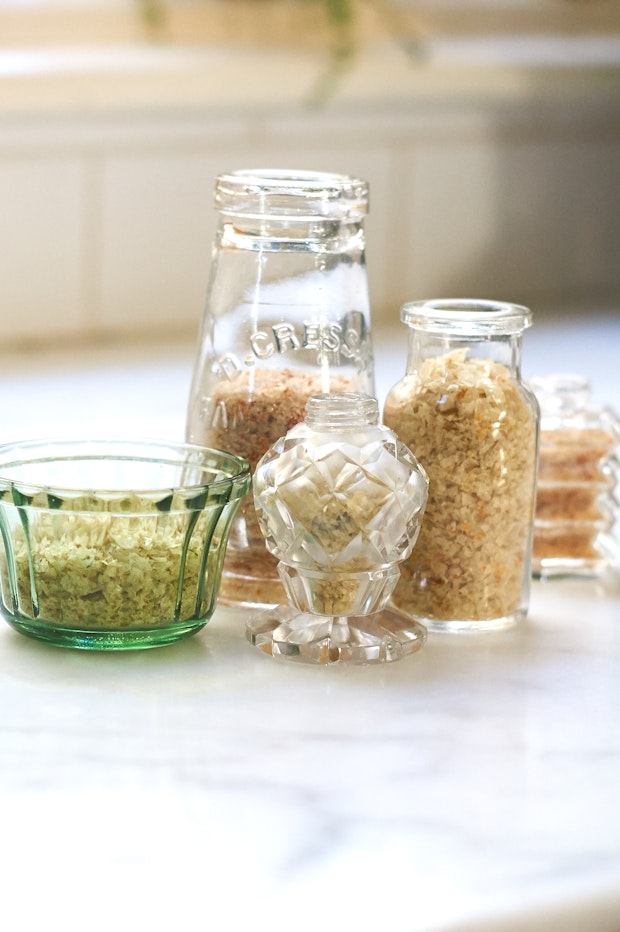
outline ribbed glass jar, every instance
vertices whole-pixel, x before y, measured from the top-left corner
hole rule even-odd
[[[225,452],[190,445],[148,440],[60,440],[20,441],[0,447],[0,613],[18,632],[59,646],[101,650],[124,650],[165,645],[201,630],[214,611],[229,528],[239,502],[251,485],[248,462]]]
[[[529,309],[508,303],[459,299],[407,303],[401,310],[401,319],[409,328],[409,349],[406,375],[388,394],[383,419],[416,454],[429,476],[429,499],[417,547],[401,567],[401,578],[392,597],[396,605],[417,617],[431,630],[456,631],[506,627],[524,616],[528,607],[538,436],[538,404],[520,378],[521,333],[532,323]]]
[[[306,400],[316,392],[351,391],[374,393],[374,372],[363,222],[368,210],[368,185],[363,180],[330,173],[265,170],[229,172],[216,178],[215,205],[220,217],[213,250],[207,300],[190,395],[187,429],[187,439],[230,450],[247,458],[253,470],[270,445],[304,418]],[[220,602],[233,605],[260,605],[280,602],[284,595],[273,557],[266,550],[249,495],[241,506],[231,531],[220,592]]]
[[[536,577],[569,576],[599,576],[610,566],[620,562],[620,541],[618,537],[618,520],[620,505],[618,501],[620,421],[615,413],[608,408],[595,407],[592,403],[590,381],[583,376],[571,374],[552,374],[533,378],[528,382],[541,406],[541,435],[533,553],[533,572]]]

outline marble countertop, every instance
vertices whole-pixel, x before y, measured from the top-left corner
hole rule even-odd
[[[620,913],[620,722],[620,589],[584,584],[535,585],[529,623],[517,631],[467,637],[434,635],[420,653],[391,665],[363,668],[311,668],[273,662],[244,641],[242,615],[220,609],[201,634],[169,648],[118,655],[66,651],[29,641],[5,627],[0,630],[1,774],[3,913],[21,916],[20,930],[43,928],[50,914],[63,915],[63,929],[131,928],[201,930],[377,930],[396,932],[483,932],[617,930]]]
[[[220,608],[204,631],[187,641],[158,650],[110,654],[64,650],[36,643],[0,625],[0,778],[2,915],[11,918],[11,932],[61,925],[66,932],[119,928],[286,932],[353,930],[357,932],[556,932],[616,932],[620,927],[620,718],[620,579],[611,573],[605,580],[534,583],[529,621],[516,630],[479,635],[431,635],[423,650],[404,660],[376,667],[308,667],[272,661],[244,641],[244,613]],[[66,353],[7,357],[0,369],[0,394],[6,438],[88,430],[179,435],[192,352],[180,346],[97,350],[83,357]],[[605,399],[620,408],[616,366],[618,319],[608,318],[569,335],[550,326],[531,347],[531,361],[593,374]],[[387,342],[379,350],[380,393],[389,373]]]

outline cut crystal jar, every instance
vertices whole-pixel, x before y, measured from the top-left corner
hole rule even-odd
[[[194,368],[187,424],[187,439],[239,453],[249,460],[252,470],[271,444],[304,418],[306,400],[317,392],[344,391],[374,393],[374,372],[363,222],[368,210],[368,184],[360,179],[328,173],[269,170],[232,172],[216,178],[215,206],[219,216],[198,356]],[[285,597],[273,557],[266,550],[249,495],[242,504],[231,530],[220,591],[220,603],[232,605],[278,604]]]
[[[259,462],[253,482],[256,511],[268,550],[279,560],[279,570],[290,603],[257,614],[247,625],[248,640],[271,655],[324,664],[337,661],[365,663],[395,660],[420,648],[425,640],[425,629],[414,620],[386,606],[399,575],[398,564],[410,554],[417,537],[426,500],[428,479],[414,456],[389,429],[379,424],[379,408],[375,398],[354,393],[313,395],[308,401],[305,421],[291,429]]]
[[[617,520],[620,509],[618,498],[618,480],[620,469],[617,454],[620,437],[620,421],[612,410],[591,405],[591,384],[584,376],[569,374],[552,374],[531,379],[529,383],[541,406],[541,433],[533,553],[533,572],[536,577],[569,576],[598,576],[620,560]]]
[[[458,299],[407,303],[401,310],[401,319],[409,328],[409,349],[406,375],[388,394],[383,419],[415,453],[429,475],[429,499],[418,545],[401,568],[401,577],[393,597],[395,604],[420,619],[430,630],[449,631],[480,630],[511,625],[527,613],[531,567],[531,547],[537,459],[538,406],[533,395],[520,381],[521,333],[531,322],[531,311],[521,306],[499,302]]]

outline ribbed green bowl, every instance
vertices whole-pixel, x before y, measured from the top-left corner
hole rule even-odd
[[[251,482],[248,462],[227,452],[187,444],[148,440],[53,440],[24,441],[0,447],[0,613],[19,632],[63,647],[111,650],[160,646],[194,634],[205,625],[214,611],[231,521]]]

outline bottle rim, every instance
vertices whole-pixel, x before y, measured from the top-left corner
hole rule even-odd
[[[531,326],[533,317],[531,310],[525,306],[508,302],[482,299],[456,298],[448,298],[408,302],[401,307],[400,316],[403,322],[413,328],[430,332],[458,335],[497,334],[505,334],[518,333]]]
[[[216,178],[214,199],[216,208],[220,213],[246,217],[252,219],[275,217],[302,220],[321,218],[352,221],[362,219],[368,212],[368,183],[357,177],[336,173],[290,169],[243,169],[222,173]]]

